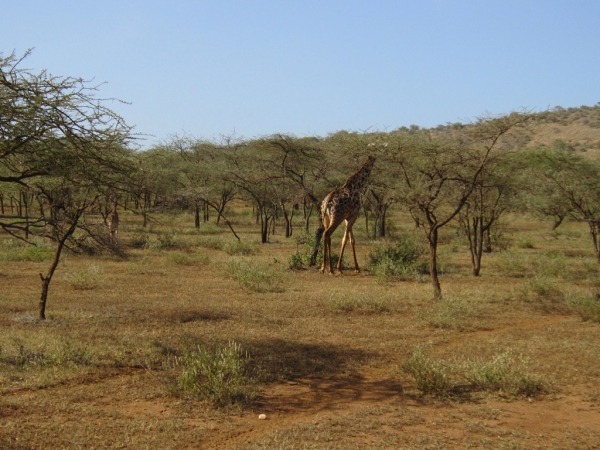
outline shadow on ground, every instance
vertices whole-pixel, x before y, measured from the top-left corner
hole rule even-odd
[[[332,377],[350,376],[356,374],[358,367],[365,364],[369,360],[377,356],[376,354],[357,349],[327,344],[309,344],[278,339],[269,339],[242,343],[242,347],[248,351],[251,357],[251,367],[261,382],[289,381],[310,378],[317,378],[322,379]]]

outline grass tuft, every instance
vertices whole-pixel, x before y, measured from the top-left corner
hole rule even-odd
[[[390,312],[391,309],[386,300],[378,298],[373,298],[373,296],[367,293],[351,294],[332,293],[327,307],[336,312],[342,312],[346,313],[355,312],[365,314],[378,314]]]
[[[242,288],[248,291],[260,293],[271,292],[284,292],[283,274],[275,267],[266,264],[243,258],[236,258],[229,261],[227,265],[227,269],[231,277],[237,281]]]
[[[424,252],[423,247],[418,244],[410,234],[402,234],[396,240],[393,246],[381,244],[377,245],[374,251],[369,254],[369,260],[368,265],[370,270],[376,275],[380,277],[410,277],[427,272],[426,264],[422,259]]]
[[[421,316],[432,328],[448,329],[456,331],[471,331],[480,328],[477,315],[474,311],[474,307],[468,302],[461,299],[444,297],[441,301],[436,301],[432,306],[423,309],[419,312]]]
[[[171,252],[167,254],[167,260],[172,263],[176,265],[192,266],[198,264],[209,264],[209,257],[205,254],[201,252],[195,252],[190,254],[181,252]]]
[[[249,376],[248,364],[250,359],[248,354],[242,350],[240,345],[234,342],[230,342],[225,346],[214,345],[210,346],[198,345],[193,349],[182,356],[174,359],[172,367],[180,372],[177,378],[176,391],[212,404],[217,407],[225,407],[248,404],[255,400],[257,396],[257,392],[253,378]]]
[[[76,290],[91,290],[96,289],[99,285],[103,275],[103,271],[101,267],[97,265],[91,265],[84,269],[79,269],[74,271],[68,272],[64,275],[65,280],[69,283],[72,288]]]
[[[578,313],[583,320],[598,323],[600,323],[600,298],[596,295],[591,295],[580,295],[568,300],[568,304]]]
[[[424,393],[436,396],[449,396],[474,391],[481,391],[497,393],[508,397],[525,396],[529,397],[540,394],[546,391],[546,383],[542,380],[527,374],[528,360],[509,349],[487,361],[479,358],[465,359],[461,361],[436,359],[431,356],[431,346],[418,346],[402,365],[402,370],[410,375],[415,379],[418,389]]]
[[[40,262],[52,259],[54,257],[55,249],[52,244],[39,240],[33,244],[29,244],[13,239],[6,239],[1,241],[0,242],[0,261],[19,261]]]
[[[258,249],[255,243],[244,241],[240,241],[236,240],[234,241],[230,241],[225,243],[222,248],[227,254],[234,256],[234,255],[241,256],[249,256],[254,255],[258,253]]]

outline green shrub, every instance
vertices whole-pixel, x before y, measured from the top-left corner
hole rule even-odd
[[[212,237],[203,237],[198,241],[198,245],[204,248],[207,248],[217,250],[222,250],[225,244],[224,240],[222,238],[218,237],[214,237],[210,236]]]
[[[525,281],[526,294],[533,294],[534,297],[539,299],[548,300],[552,302],[561,302],[565,300],[565,295],[556,280],[542,275],[537,275],[531,278],[530,278]]]
[[[496,268],[503,272],[508,276],[517,277],[521,278],[526,276],[530,270],[526,256],[512,249],[510,249],[499,252],[494,264]]]
[[[600,323],[600,298],[596,295],[581,295],[568,300],[569,305],[579,314],[584,321],[589,321],[593,322]]]
[[[516,245],[518,248],[525,249],[534,249],[535,247],[533,242],[530,237],[523,237],[518,240],[517,239]]]
[[[180,374],[177,379],[177,389],[186,394],[221,407],[250,403],[256,398],[257,394],[254,380],[249,375],[248,365],[249,361],[249,355],[241,350],[241,346],[234,342],[230,342],[225,346],[211,346],[199,345],[179,358],[175,359],[174,367],[180,370]]]
[[[305,268],[305,255],[301,254],[297,249],[296,252],[291,255],[288,261],[288,267],[293,270],[297,270]]]
[[[424,251],[423,247],[417,244],[413,238],[407,234],[402,234],[397,239],[394,246],[378,244],[375,249],[369,255],[368,267],[377,275],[387,277],[394,277],[411,276],[426,273],[426,266],[422,258]]]
[[[565,254],[561,251],[545,251],[541,256],[533,260],[533,265],[536,275],[547,277],[553,277],[568,278],[571,276],[567,266],[567,260]]]
[[[430,356],[430,349],[419,345],[402,365],[403,371],[411,375],[415,379],[418,389],[424,393],[440,396],[463,392],[474,391],[494,392],[510,396],[531,396],[539,394],[546,390],[545,381],[527,374],[528,360],[521,356],[515,355],[510,349],[496,356],[490,361],[485,361],[481,359],[448,360],[434,359]]]
[[[95,265],[91,265],[84,269],[82,268],[75,271],[66,273],[64,277],[67,282],[76,290],[91,290],[96,288],[99,286],[101,278],[103,274],[101,267]]]
[[[226,253],[230,255],[249,256],[258,253],[258,247],[253,243],[245,241],[240,241],[236,240],[234,241],[230,241],[225,243],[222,248]]]
[[[475,387],[481,390],[491,392],[499,392],[512,396],[532,396],[541,393],[544,389],[544,383],[539,379],[534,378],[526,373],[528,364],[528,360],[521,356],[516,356],[510,349],[498,355],[488,362],[478,359],[468,361],[462,368],[463,377]]]
[[[137,248],[148,248],[150,241],[150,237],[148,233],[144,230],[135,230],[130,240],[130,246]]]
[[[452,379],[452,367],[446,362],[439,360],[434,360],[430,355],[430,349],[422,346],[420,346],[415,349],[407,360],[402,365],[402,370],[412,376],[415,380],[418,389],[424,393],[439,396],[447,395],[451,391],[454,386]]]
[[[244,289],[248,291],[261,293],[270,292],[282,292],[285,290],[283,284],[283,275],[275,268],[266,264],[257,262],[255,260],[241,259],[232,259],[228,264],[228,271],[231,277],[235,279],[240,285]]]
[[[218,234],[222,231],[221,230],[217,225],[216,223],[212,222],[203,222],[199,230],[200,234]]]
[[[157,250],[161,250],[177,248],[179,246],[178,243],[175,232],[171,230],[172,231],[158,233],[156,239],[148,239],[144,245],[144,248],[148,249]]]
[[[55,255],[55,250],[54,246],[47,243],[39,243],[34,246],[28,246],[24,248],[23,261],[35,261],[39,262],[53,259]]]
[[[92,357],[86,349],[82,348],[68,340],[67,341],[55,342],[52,349],[48,353],[48,358],[50,363],[55,366],[92,365]]]
[[[21,261],[40,262],[52,259],[55,253],[55,248],[53,244],[40,240],[30,244],[12,239],[7,239],[0,242],[0,260],[9,261]]]
[[[54,341],[49,349],[42,346],[35,348],[28,346],[19,339],[15,338],[13,344],[0,348],[0,365],[7,365],[22,369],[30,368],[28,369],[50,366],[58,367],[61,366],[84,365],[90,365],[92,359],[86,350],[74,344],[70,341]]]

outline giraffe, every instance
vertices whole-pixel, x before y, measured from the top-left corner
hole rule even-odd
[[[117,211],[117,201],[115,200],[112,212],[109,217],[108,223],[110,238],[110,243],[115,246],[118,245],[118,235],[119,219],[119,215]]]
[[[356,257],[354,237],[352,227],[360,212],[360,194],[368,179],[375,160],[374,156],[369,156],[364,164],[360,167],[356,173],[349,177],[343,186],[332,191],[323,199],[321,206],[321,219],[322,225],[316,232],[316,241],[311,260],[311,266],[315,262],[320,240],[322,236],[324,244],[323,253],[323,262],[319,272],[324,273],[326,265],[329,265],[329,274],[334,274],[331,259],[331,236],[344,219],[346,226],[341,246],[340,254],[337,265],[337,270],[341,275],[342,258],[347,241],[349,240],[352,248],[356,274],[360,272]]]

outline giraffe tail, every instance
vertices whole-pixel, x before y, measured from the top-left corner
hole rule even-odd
[[[316,230],[315,237],[315,242],[311,256],[309,266],[313,267],[314,266],[316,265],[316,260],[318,252],[321,239],[325,229],[323,225]]]

